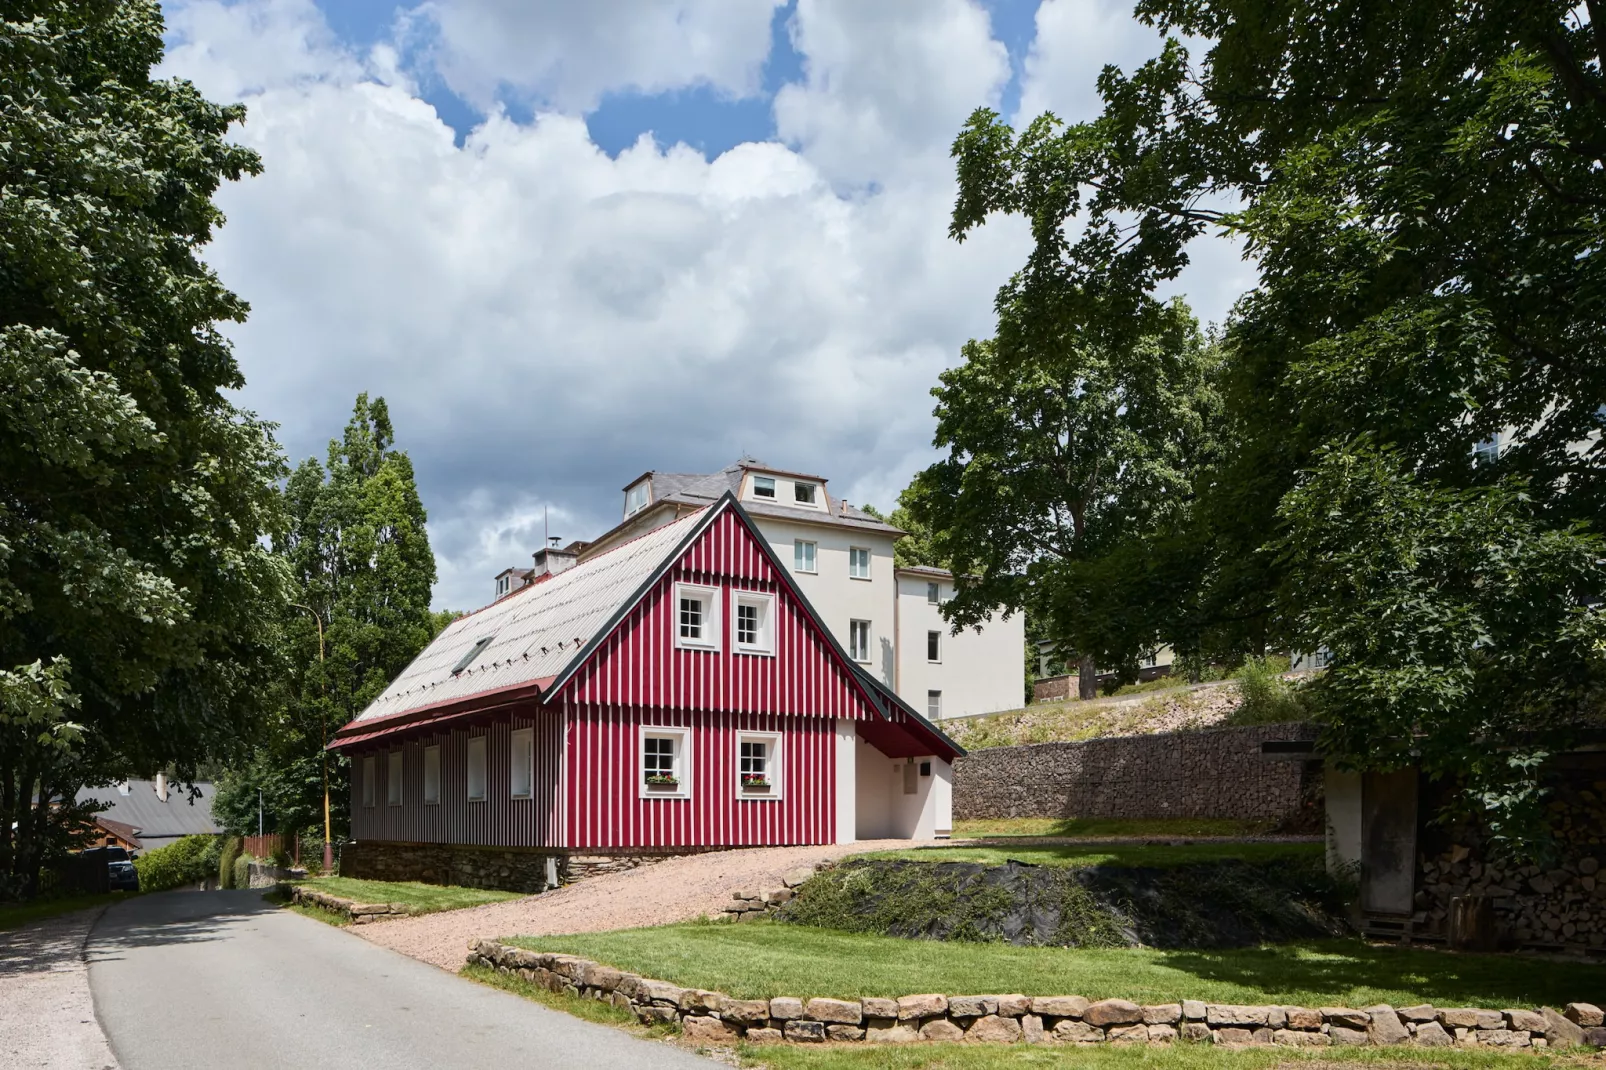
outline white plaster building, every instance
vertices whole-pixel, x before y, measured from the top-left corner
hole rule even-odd
[[[953,575],[937,568],[895,568],[893,548],[902,531],[830,495],[825,477],[773,468],[753,459],[746,459],[708,475],[648,471],[625,487],[621,524],[578,550],[580,561],[717,501],[724,493],[733,493],[796,579],[803,592],[850,656],[911,706],[932,720],[1018,708],[1023,705],[1024,617],[1018,613],[1006,620],[1001,613],[981,627],[952,634],[940,615],[939,604],[953,595]],[[509,570],[498,577],[498,595],[526,580],[524,570]],[[538,560],[536,574],[550,569]]]

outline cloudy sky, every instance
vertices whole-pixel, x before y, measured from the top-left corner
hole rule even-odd
[[[384,396],[418,474],[439,566],[436,607],[473,608],[490,599],[492,575],[540,545],[543,508],[563,538],[595,536],[618,520],[624,483],[645,470],[712,471],[743,454],[827,476],[835,494],[888,507],[913,473],[933,459],[930,389],[966,339],[991,333],[991,299],[1028,248],[1023,227],[1001,220],[961,246],[945,237],[955,187],[948,148],[965,117],[985,104],[1020,124],[1046,109],[1073,120],[1096,113],[1095,75],[1105,62],[1129,67],[1154,53],[1159,38],[1130,17],[1130,0],[610,0],[604,4],[569,0],[167,0],[169,50],[163,73],[190,78],[215,100],[246,102],[250,116],[236,136],[262,153],[267,171],[220,193],[228,223],[206,255],[254,311],[233,334],[248,383],[243,403],[278,424],[291,459],[322,453],[360,390]],[[1219,320],[1252,277],[1230,244],[1206,242],[1178,287],[1204,319]]]

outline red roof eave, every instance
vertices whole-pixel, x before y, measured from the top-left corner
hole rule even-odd
[[[543,691],[556,677],[544,677],[530,682],[494,689],[436,703],[384,717],[353,720],[338,730],[326,749],[335,750],[429,723],[450,720],[523,701],[541,700]]]

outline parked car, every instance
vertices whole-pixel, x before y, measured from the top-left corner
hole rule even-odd
[[[139,891],[139,877],[132,860],[136,857],[122,847],[105,847],[107,861],[109,884],[110,890]]]

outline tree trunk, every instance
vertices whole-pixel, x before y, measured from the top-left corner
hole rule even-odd
[[[1097,697],[1098,685],[1097,670],[1095,658],[1089,654],[1085,654],[1080,657],[1078,681],[1078,695],[1080,700],[1089,700]]]

